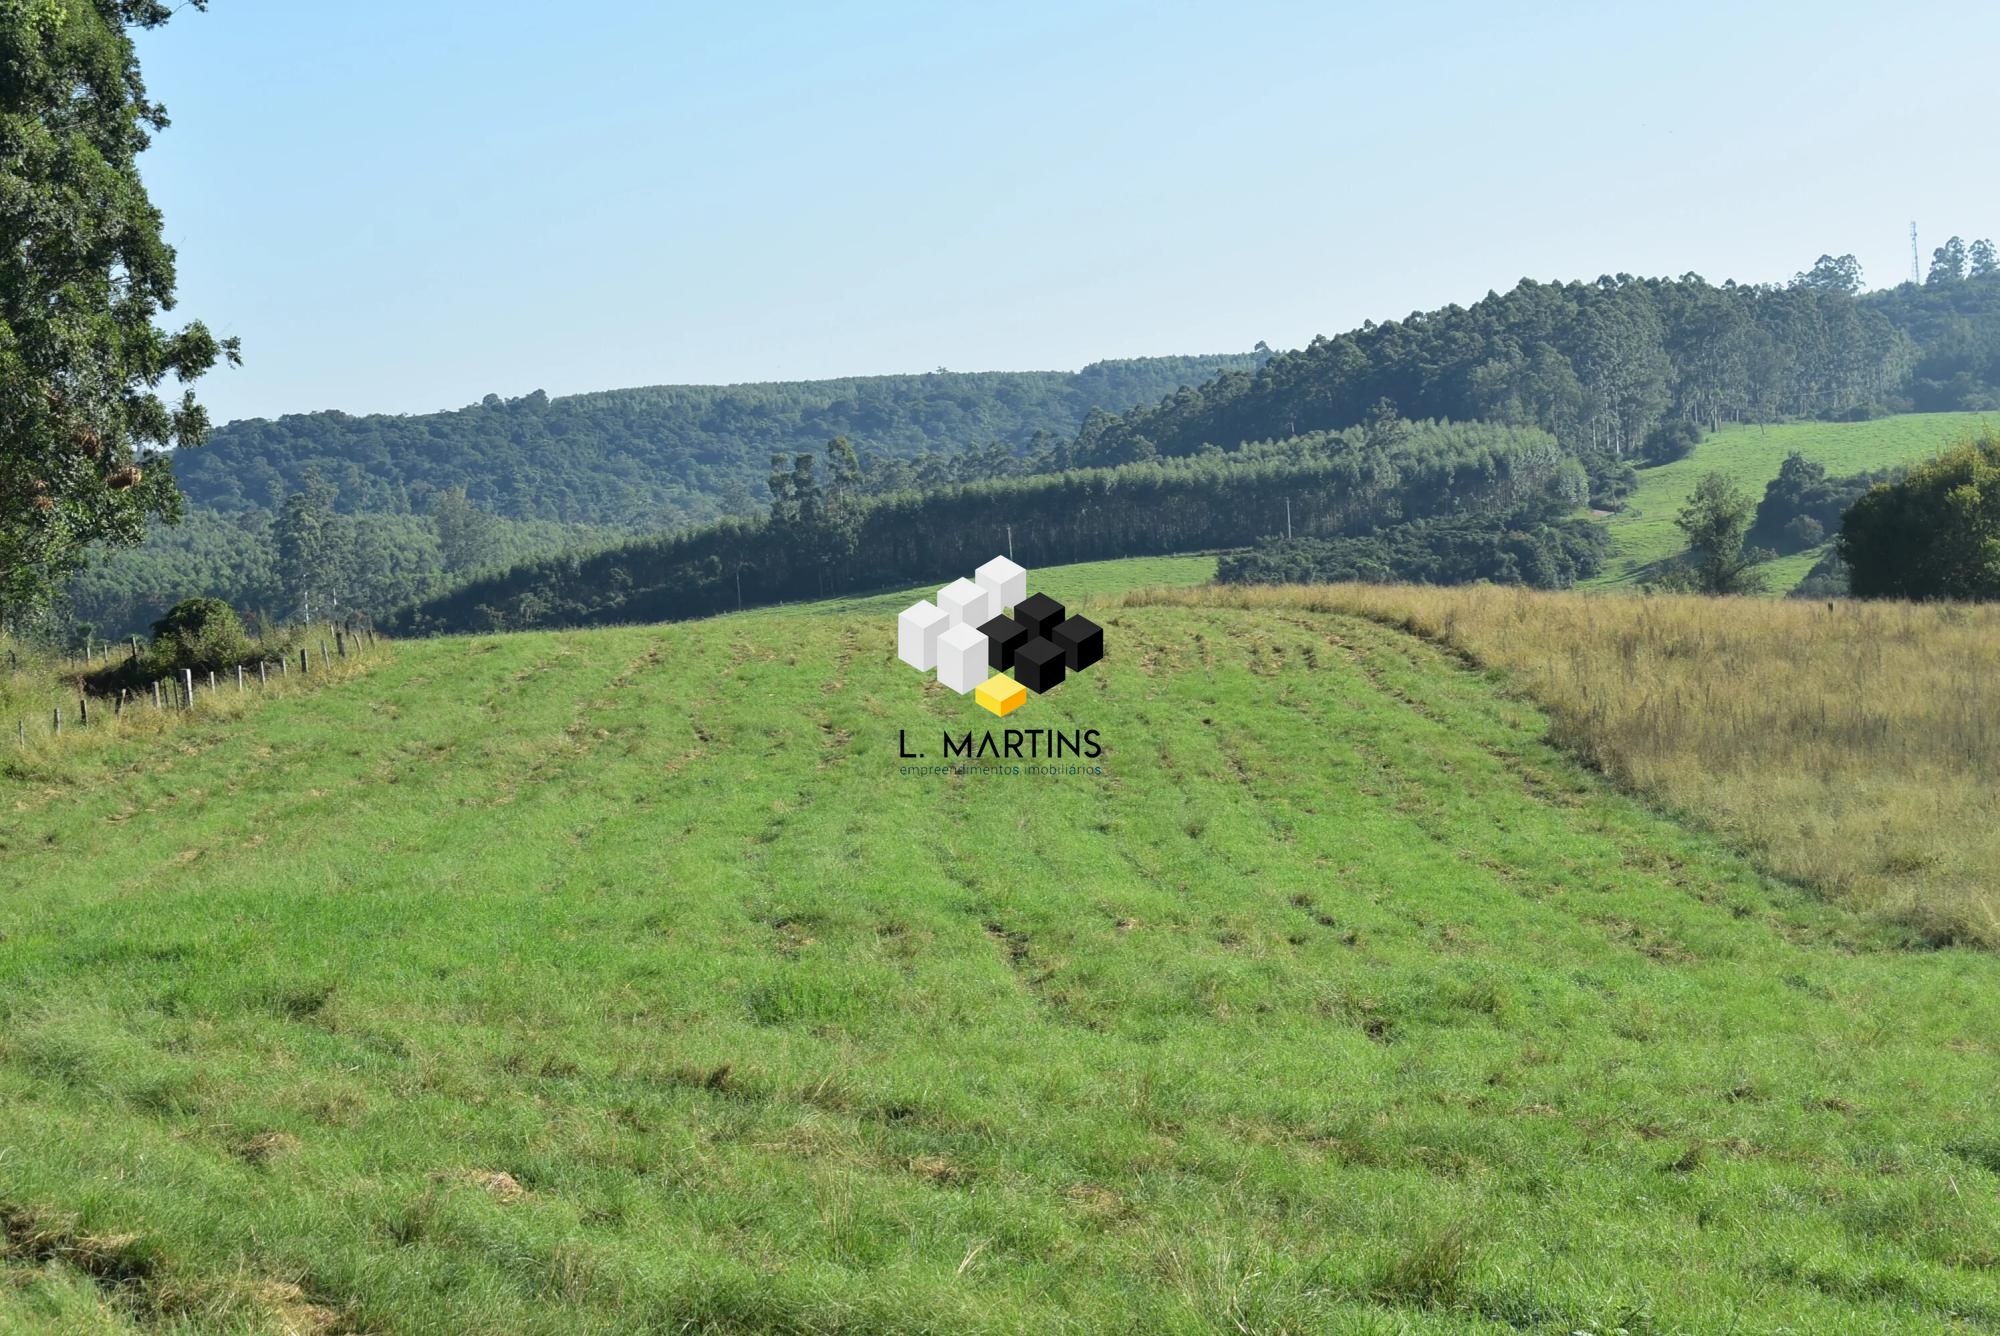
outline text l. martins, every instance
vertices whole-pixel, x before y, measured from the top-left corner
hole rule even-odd
[[[1094,759],[1103,755],[1098,729],[1031,729],[955,733],[942,733],[944,755],[948,758],[1056,759],[1071,755]],[[927,753],[910,751],[906,730],[899,730],[899,754],[901,759],[923,759]]]

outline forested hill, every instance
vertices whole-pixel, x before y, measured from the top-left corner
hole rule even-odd
[[[910,492],[868,494],[851,454],[832,447],[823,468],[794,473],[767,516],[718,522],[585,554],[559,554],[483,575],[395,615],[389,624],[400,632],[465,632],[688,618],[785,600],[905,586],[974,566],[997,551],[1010,550],[1032,568],[1099,559],[1237,547],[1292,526],[1301,537],[1334,537],[1438,520],[1473,527],[1495,570],[1532,583],[1564,587],[1594,571],[1600,531],[1585,521],[1566,519],[1586,497],[1585,469],[1542,430],[1486,425],[1394,421],[1186,458],[1010,477]]]
[[[207,446],[175,459],[176,476],[194,506],[225,511],[276,510],[306,482],[309,469],[335,488],[341,512],[424,513],[433,494],[461,485],[474,505],[501,517],[657,530],[760,505],[771,453],[819,450],[832,437],[845,435],[876,469],[907,465],[913,483],[950,480],[922,476],[922,469],[948,473],[945,459],[998,443],[1018,452],[1043,441],[1072,439],[1093,408],[1117,412],[1151,402],[1225,371],[1254,371],[1263,354],[1103,360],[1076,372],[954,372],[722,386],[660,386],[551,398],[539,392],[506,401],[495,395],[465,409],[415,416],[353,416],[337,411],[235,422],[219,429]]]
[[[1864,295],[1852,257],[1827,257],[1786,285],[1717,285],[1691,275],[1676,279],[1604,278],[1593,282],[1523,283],[1506,293],[1351,331],[1272,358],[1257,370],[1232,368],[1165,401],[1089,422],[1060,462],[1073,466],[1104,466],[1360,424],[1385,399],[1404,416],[1481,420],[1543,428],[1579,457],[1644,455],[1657,434],[1712,429],[1731,422],[1870,416],[1900,410],[1982,409],[2000,406],[2000,282],[1987,243],[1975,243],[1973,271],[1935,269],[1929,282]]]

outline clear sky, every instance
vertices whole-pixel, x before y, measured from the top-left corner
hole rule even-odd
[[[2000,8],[1990,3],[1671,5],[1006,3],[676,4],[603,0],[217,0],[141,41],[149,85],[174,118],[143,163],[181,262],[181,313],[243,338],[246,366],[202,383],[216,420],[314,410],[419,412],[530,392],[931,370],[1074,368],[1097,358],[1277,347],[1538,279],[1591,278],[1610,271],[1782,280],[1825,252],[1858,254],[1873,287],[1907,276],[1912,218],[1928,252],[1949,234],[2000,235],[1993,80]]]

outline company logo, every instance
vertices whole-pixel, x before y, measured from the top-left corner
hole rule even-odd
[[[1025,703],[1029,694],[1055,690],[1069,673],[1084,671],[1103,657],[1103,629],[1086,617],[1068,615],[1063,605],[1045,593],[1027,594],[1028,572],[1007,557],[997,556],[977,569],[974,580],[959,579],[939,591],[935,600],[920,600],[898,617],[898,656],[922,673],[935,669],[938,681],[960,695],[972,692],[978,704],[997,716],[1005,716]]]

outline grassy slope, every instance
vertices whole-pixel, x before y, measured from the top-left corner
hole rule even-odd
[[[1073,602],[1094,597],[1158,588],[1186,588],[1208,584],[1214,579],[1218,560],[1213,554],[1134,558],[1074,564],[1036,569],[1032,575],[1032,589],[1047,591],[1060,601]],[[766,615],[843,615],[864,618],[894,617],[916,600],[936,597],[940,584],[929,584],[883,594],[788,605],[766,610]]]
[[[1644,579],[1647,568],[1685,549],[1673,519],[1700,477],[1711,471],[1723,471],[1755,498],[1761,498],[1766,484],[1776,477],[1786,456],[1795,450],[1826,466],[1830,475],[1846,475],[1920,461],[1991,420],[1991,416],[1975,413],[1908,414],[1859,423],[1790,423],[1767,427],[1733,426],[1711,436],[1686,460],[1640,471],[1638,487],[1625,509],[1605,521],[1613,543],[1598,586],[1634,585]],[[1783,558],[1766,566],[1767,586],[1772,593],[1786,592],[1807,574],[1818,552]]]
[[[1584,775],[1543,741],[1548,722],[1439,650],[1371,622],[1337,615],[1148,606],[1106,610],[1108,660],[1009,722],[1102,730],[1107,779],[903,778],[894,737],[987,718],[893,660],[893,625],[877,613],[734,617],[680,626],[408,643],[362,682],[156,741],[101,748],[0,783],[0,1215],[16,1245],[0,1286],[0,1331],[156,1321],[426,1332],[780,1328],[790,1330],[1911,1331],[2000,1324],[2000,958],[1976,951],[1900,952]]]
[[[2000,607],[1848,600],[1836,602],[1658,595],[1584,596],[1492,586],[1344,586],[1151,590],[1140,596],[1149,603],[1365,615],[1434,640],[1506,675],[1507,685],[1551,713],[1554,737],[1590,768],[1749,852],[1766,870],[1898,926],[1916,947],[1968,942],[2000,950],[2000,676],[1992,671],[2000,641]]]

